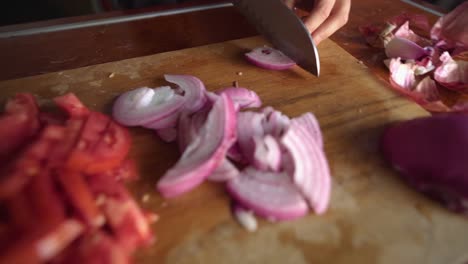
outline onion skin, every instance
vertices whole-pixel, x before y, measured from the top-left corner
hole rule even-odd
[[[422,47],[415,43],[410,40],[403,38],[395,37],[386,45],[385,50],[387,57],[392,58],[396,58],[400,57],[402,59],[418,59],[427,54],[426,50]]]
[[[466,212],[468,208],[468,160],[468,115],[452,113],[447,113],[405,121],[392,125],[385,130],[381,140],[381,148],[384,158],[398,171],[401,176],[410,186],[440,202],[451,210],[459,212]]]

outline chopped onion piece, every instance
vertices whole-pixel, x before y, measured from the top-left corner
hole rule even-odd
[[[284,173],[264,172],[249,167],[243,170],[240,176],[232,180],[227,183],[227,189],[234,199],[244,207],[253,211],[258,215],[267,218],[273,218],[279,220],[292,220],[303,216],[308,213],[308,208],[307,204],[296,187],[292,182],[288,174]]]
[[[316,141],[315,136],[308,128],[308,126],[310,115],[305,114],[301,116],[293,119],[292,118],[290,127],[281,140],[282,143],[289,152],[292,158],[294,165],[294,172],[293,179],[294,183],[301,191],[311,206],[317,214],[323,214],[328,207],[330,196],[331,183],[330,170],[323,150]]]
[[[246,89],[247,88],[237,87],[228,87],[230,88],[225,88],[220,90],[215,93],[220,94],[224,93],[228,95],[233,101],[236,104],[241,108],[239,109],[254,107],[260,107],[262,103],[259,97],[254,91]]]
[[[255,232],[257,229],[258,224],[257,223],[255,216],[252,211],[249,211],[245,209],[238,205],[237,204],[234,208],[234,215],[237,220],[241,226],[250,232]]]
[[[154,122],[168,117],[179,111],[185,103],[184,97],[174,93],[170,87],[161,87],[154,89],[143,87],[123,93],[118,97],[113,106],[113,116],[115,120],[124,125],[129,126],[136,126],[145,124],[150,122]]]
[[[403,38],[395,37],[386,45],[385,50],[387,57],[391,58],[412,59],[416,59],[420,58],[426,54],[426,50],[417,44],[410,40]]]
[[[236,166],[226,159],[224,159],[221,163],[214,171],[214,172],[210,174],[207,178],[208,180],[221,182],[230,180],[235,178],[239,176],[239,171]]]
[[[435,69],[434,76],[435,80],[450,89],[460,91],[464,91],[468,90],[468,61],[457,61],[452,58],[448,52],[444,52],[440,57],[442,64]]]
[[[165,74],[164,76],[166,81],[176,84],[178,87],[184,91],[184,97],[186,98],[186,102],[184,106],[185,109],[192,112],[195,112],[202,108],[206,101],[205,91],[206,91],[205,87],[201,80],[193,76],[187,75],[175,75]]]

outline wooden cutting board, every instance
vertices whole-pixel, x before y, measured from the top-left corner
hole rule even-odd
[[[221,184],[205,183],[193,191],[175,199],[163,200],[153,187],[158,179],[178,158],[175,144],[162,143],[151,131],[139,128],[131,128],[134,142],[132,155],[138,163],[141,173],[141,180],[131,186],[136,198],[143,207],[159,214],[161,220],[152,226],[157,235],[157,242],[150,248],[140,251],[136,257],[137,263],[204,264],[217,263],[322,263],[345,264],[461,263],[468,260],[468,219],[451,213],[406,186],[381,158],[378,152],[378,140],[384,126],[394,121],[404,120],[427,115],[420,107],[392,92],[384,82],[374,77],[366,67],[331,41],[325,41],[319,47],[321,58],[322,75],[318,78],[298,68],[281,72],[264,70],[248,64],[242,55],[245,51],[266,43],[262,38],[255,37],[194,48],[10,81],[0,83],[1,104],[16,92],[33,92],[45,105],[50,97],[72,91],[90,108],[108,113],[114,97],[125,91],[142,86],[156,87],[166,84],[162,74],[189,74],[199,77],[211,91],[232,85],[234,81],[257,92],[266,106],[273,106],[293,118],[309,110],[317,115],[323,131],[326,153],[330,163],[333,179],[331,206],[325,215],[319,217],[312,214],[296,221],[273,223],[261,220],[256,233],[249,233],[240,227],[232,217],[229,209],[230,201]]]

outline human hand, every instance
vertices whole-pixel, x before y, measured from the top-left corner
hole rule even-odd
[[[433,37],[447,39],[466,47],[468,47],[468,2],[464,2],[447,14],[439,19],[433,28],[431,34]]]
[[[303,19],[304,23],[306,27],[312,35],[314,41],[317,45],[322,41],[330,36],[347,23],[351,5],[351,0],[282,0],[289,8],[293,8],[297,6],[301,6],[310,11],[309,15]]]

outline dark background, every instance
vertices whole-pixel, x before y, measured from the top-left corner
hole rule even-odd
[[[191,0],[2,0],[0,6],[0,26],[25,23],[60,18],[109,12],[116,10],[127,10],[167,4],[175,4]],[[449,11],[465,0],[423,0],[436,5],[447,11]]]

